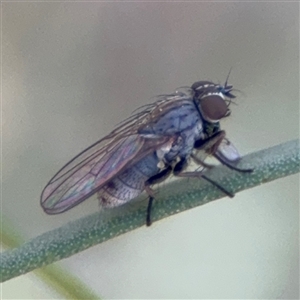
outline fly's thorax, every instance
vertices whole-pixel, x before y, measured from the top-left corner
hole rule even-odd
[[[176,145],[178,141],[177,142],[178,138],[176,137],[172,137],[174,138],[170,138],[170,140],[165,144],[163,146],[156,150],[156,155],[158,159],[158,166],[161,168],[165,161],[164,160],[166,154],[169,153],[174,146],[175,145]]]
[[[189,155],[192,151],[195,141],[200,138],[203,132],[203,121],[191,97],[190,101],[185,101],[182,105],[174,107],[166,112],[161,114],[159,118],[143,127],[139,132],[144,138],[153,138],[163,136],[171,138],[162,146],[156,150],[156,154],[159,160],[159,165],[160,169],[163,164],[169,164],[178,156],[184,157]]]
[[[199,113],[191,98],[191,101],[187,101],[180,106],[176,106],[173,108],[165,112],[162,111],[161,115],[156,119],[140,129],[138,133],[144,136],[149,137],[157,135],[160,136],[162,135],[167,136],[172,136],[180,134],[181,132],[190,128],[194,127],[201,117],[200,118]]]
[[[193,150],[194,146],[196,140],[200,139],[203,135],[203,121],[199,118],[197,122],[193,126],[183,130],[174,137],[166,147],[162,147],[156,151],[158,157],[164,164],[169,165],[176,161],[178,157],[189,157]]]

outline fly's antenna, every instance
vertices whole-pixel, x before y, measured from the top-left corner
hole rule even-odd
[[[227,107],[229,107],[231,103],[231,99],[230,99],[226,101],[225,100]]]
[[[224,86],[226,89],[228,81],[230,73],[231,73],[232,67],[231,67],[226,78],[226,80]]]
[[[225,101],[228,108],[231,104],[238,105],[237,103],[232,100],[232,98],[227,99]]]

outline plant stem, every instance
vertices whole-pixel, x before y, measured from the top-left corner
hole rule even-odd
[[[106,210],[72,222],[64,226],[41,235],[15,249],[4,252],[0,257],[1,261],[0,272],[2,282],[67,257],[124,233],[145,225],[146,211],[146,201],[140,201],[144,196],[121,207],[111,210]],[[245,156],[239,164],[241,168],[254,168],[254,172],[249,174],[235,172],[223,166],[218,166],[204,174],[231,191],[238,192],[283,177],[299,172],[300,165],[299,140],[294,140],[271,148],[262,150]],[[153,203],[152,218],[153,222],[169,216],[223,197],[225,196],[217,189],[203,180],[191,179],[182,179],[161,186],[155,202]]]

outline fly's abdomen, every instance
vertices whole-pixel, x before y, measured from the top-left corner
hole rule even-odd
[[[146,157],[131,167],[125,170],[118,176],[114,178],[105,185],[103,187],[98,193],[98,198],[102,207],[113,207],[118,206],[124,204],[132,199],[136,197],[143,192],[144,188],[145,181],[152,176],[158,173],[159,169],[157,166],[158,164],[158,159],[155,153]]]

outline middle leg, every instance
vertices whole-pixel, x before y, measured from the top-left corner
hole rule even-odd
[[[229,191],[216,182],[205,175],[201,171],[199,172],[196,171],[192,172],[184,172],[188,164],[187,160],[186,158],[182,158],[175,166],[173,172],[174,175],[178,177],[193,178],[202,178],[209,182],[213,185],[215,186],[225,194],[231,198],[235,197],[234,196],[234,194]]]
[[[152,224],[151,218],[151,214],[152,206],[154,198],[154,194],[153,191],[150,186],[151,185],[159,183],[163,181],[170,175],[172,171],[172,168],[169,164],[169,166],[161,171],[157,174],[149,178],[145,183],[145,189],[149,197],[147,209],[146,221],[146,225],[149,226]]]

